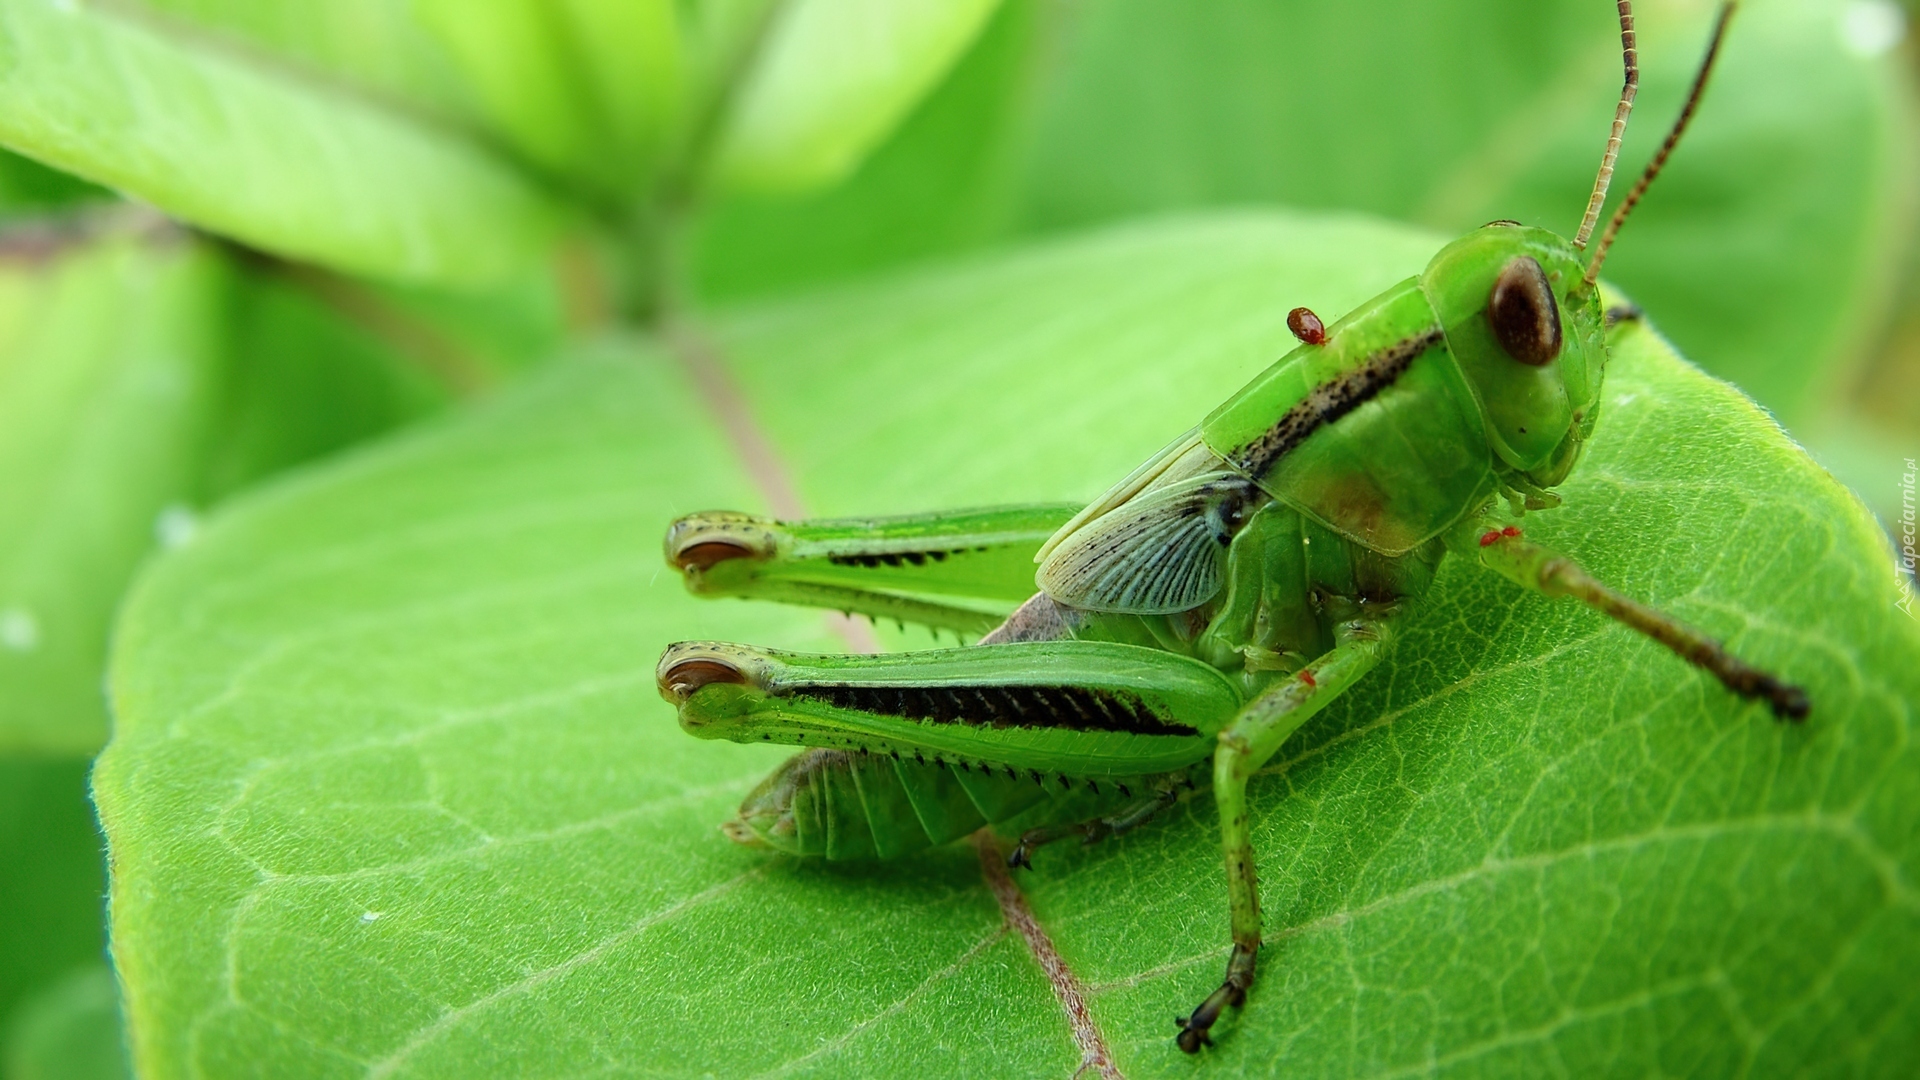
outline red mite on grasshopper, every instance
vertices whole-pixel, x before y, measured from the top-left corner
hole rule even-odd
[[[717,642],[679,642],[659,660],[658,685],[692,735],[809,746],[757,786],[726,829],[737,840],[830,859],[885,858],[951,841],[989,824],[1022,835],[1009,860],[1023,866],[1034,847],[1069,835],[1091,840],[1133,828],[1187,792],[1209,784],[1219,809],[1229,886],[1233,943],[1224,981],[1179,1023],[1178,1046],[1197,1052],[1225,1007],[1240,1004],[1253,980],[1262,931],[1245,795],[1246,781],[1297,728],[1386,657],[1400,611],[1418,602],[1449,552],[1545,595],[1574,597],[1648,636],[1786,720],[1809,715],[1805,692],[1743,662],[1701,633],[1605,587],[1573,561],[1484,516],[1498,496],[1533,509],[1551,506],[1594,427],[1607,352],[1597,275],[1618,229],[1679,140],[1700,98],[1734,5],[1725,5],[1681,117],[1589,251],[1638,79],[1630,2],[1618,0],[1627,78],[1588,207],[1574,239],[1501,220],[1445,246],[1423,270],[1328,325],[1302,307],[1287,318],[1302,344],[1089,506],[995,508],[909,517],[781,523],[733,513],[699,513],[673,523],[665,549],[694,592],[810,604],[984,635],[974,647],[874,656],[807,656]]]

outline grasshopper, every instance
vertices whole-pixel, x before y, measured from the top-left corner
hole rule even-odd
[[[887,858],[949,842],[987,826],[1018,838],[1008,861],[1023,867],[1036,846],[1072,835],[1089,842],[1133,828],[1188,794],[1209,786],[1217,805],[1227,870],[1232,945],[1223,982],[1177,1024],[1180,1049],[1197,1053],[1225,1007],[1240,1005],[1253,981],[1262,930],[1246,802],[1247,779],[1305,722],[1383,661],[1400,613],[1423,597],[1443,557],[1459,554],[1530,590],[1588,603],[1793,721],[1809,715],[1805,692],[1737,659],[1712,638],[1601,584],[1571,559],[1527,539],[1511,518],[1552,505],[1594,428],[1611,324],[1635,311],[1603,311],[1596,278],[1619,228],[1673,150],[1698,104],[1735,5],[1724,5],[1686,104],[1660,150],[1588,253],[1638,81],[1631,0],[1617,0],[1626,79],[1589,203],[1574,240],[1508,220],[1491,223],[1442,248],[1425,268],[1329,325],[1302,307],[1287,320],[1301,344],[1092,504],[995,508],[915,516],[782,522],[723,511],[693,514],[670,526],[665,553],[694,593],[813,605],[982,636],[974,646],[883,655],[803,655],[719,642],[678,642],[658,662],[658,687],[693,736],[806,746],[754,789],[724,830],[737,841],[831,859]],[[1505,522],[1492,513],[1503,497],[1513,512]]]

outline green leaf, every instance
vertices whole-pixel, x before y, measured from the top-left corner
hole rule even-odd
[[[12,1022],[4,1056],[5,1074],[11,1080],[117,1080],[131,1076],[118,1005],[118,990],[110,968],[97,962],[79,970],[39,995]]]
[[[70,172],[139,197],[182,219],[262,248],[344,269],[403,279],[472,284],[498,280],[543,254],[562,220],[562,209],[524,178],[471,143],[365,98],[159,21],[105,13],[94,7],[46,0],[0,1],[0,143]]]
[[[761,507],[680,361],[630,339],[554,367],[478,411],[260,492],[152,567],[121,618],[112,684],[118,727],[96,782],[115,862],[113,929],[139,1065],[147,1076],[553,1074],[1069,1075],[1082,1062],[1060,1006],[961,847],[890,865],[829,867],[732,846],[714,828],[779,751],[688,739],[654,693],[653,662],[667,641],[715,636],[810,650],[833,646],[814,612],[686,597],[656,552],[666,521],[695,508]],[[1911,702],[1920,699],[1920,628],[1897,610],[1885,543],[1866,514],[1751,405],[1637,328],[1622,333],[1590,457],[1529,531],[1810,688],[1813,720],[1787,728],[1594,613],[1530,597],[1451,562],[1387,666],[1303,732],[1253,789],[1269,942],[1260,983],[1200,1067],[1217,1073],[1783,1074],[1841,1061],[1860,1073],[1892,1073],[1916,1055],[1920,798]],[[1424,264],[1436,238],[1364,219],[1242,214],[1128,229],[722,316],[716,333],[745,399],[816,513],[899,511],[979,502],[1089,496],[1185,427],[1291,344],[1281,320],[1293,302],[1336,314]],[[1086,850],[1046,849],[1023,883],[1127,1076],[1190,1075],[1168,1021],[1217,985],[1228,939],[1217,831],[1203,799],[1126,838]]]
[[[137,562],[166,530],[186,521],[201,467],[201,434],[219,396],[228,276],[223,262],[176,231],[152,242],[124,234],[37,260],[0,262],[0,748],[90,754],[106,740],[106,719],[101,687],[110,618]]]
[[[88,794],[88,761],[80,758],[36,758],[0,757],[0,910],[7,914],[0,922],[0,1030],[29,1005],[25,1004],[79,966],[99,962],[105,949],[104,904],[106,881],[103,847]]]
[[[1180,208],[1266,204],[1365,210],[1455,233],[1506,216],[1572,234],[1585,204],[1621,81],[1613,5],[1500,0],[1477,2],[1194,4],[1130,0],[1062,7],[1015,0],[978,48],[1015,52],[962,61],[979,67],[968,86],[943,87],[837,191],[790,204],[741,197],[721,203],[699,227],[700,278],[710,295],[738,298],[920,258]],[[1920,143],[1910,80],[1900,54],[1846,31],[1860,5],[1817,0],[1760,0],[1742,6],[1694,129],[1623,234],[1607,273],[1657,312],[1683,352],[1746,388],[1798,430],[1813,423],[1851,381],[1859,352],[1889,311],[1888,272],[1905,238],[1901,223]],[[1616,200],[1660,142],[1700,57],[1714,5],[1677,0],[1637,4],[1644,82],[1621,164]]]
[[[717,184],[744,190],[799,190],[840,179],[879,141],[946,70],[971,41],[999,3],[994,0],[791,0],[778,14],[730,106],[713,167]]]

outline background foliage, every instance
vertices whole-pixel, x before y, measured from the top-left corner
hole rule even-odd
[[[1277,313],[1304,301],[1335,311],[1415,268],[1442,237],[1498,216],[1572,229],[1619,81],[1610,4],[1254,4],[640,0],[0,0],[0,756],[0,903],[22,935],[0,947],[1,1068],[23,1077],[121,1069],[99,917],[105,877],[81,778],[106,737],[109,629],[138,564],[154,565],[114,644],[116,741],[97,783],[115,859],[116,951],[144,1072],[244,1073],[386,1058],[425,1075],[497,1054],[635,1068],[693,1044],[720,1073],[749,1051],[833,1071],[934,1045],[958,1068],[1074,1065],[1035,968],[1005,936],[964,852],[868,875],[779,867],[714,844],[709,826],[764,761],[682,738],[646,689],[657,642],[696,634],[834,648],[810,614],[682,604],[648,554],[673,513],[710,505],[855,512],[1089,494],[1281,350]],[[1869,1072],[1915,1030],[1879,937],[1912,916],[1911,822],[1892,807],[1913,779],[1896,676],[1916,653],[1864,517],[1733,400],[1647,344],[1613,384],[1615,448],[1580,477],[1593,508],[1564,514],[1565,537],[1617,578],[1712,626],[1810,650],[1853,672],[1825,731],[1800,744],[1708,701],[1610,689],[1642,656],[1568,613],[1521,608],[1498,637],[1476,627],[1513,598],[1461,581],[1434,610],[1410,672],[1328,721],[1267,798],[1266,851],[1304,852],[1268,874],[1299,950],[1221,1057],[1351,1073],[1445,1070],[1448,1047],[1506,1046],[1463,1067],[1533,1069],[1530,1045],[1570,1060],[1709,1072],[1729,1046],[1765,1072],[1825,1037],[1841,1068]],[[1751,393],[1881,514],[1898,513],[1900,461],[1920,452],[1913,44],[1891,3],[1751,0],[1694,135],[1627,232],[1609,271],[1684,354]],[[1194,816],[1117,851],[1062,858],[1029,881],[1036,907],[1084,973],[1130,1075],[1170,1069],[1159,1013],[1184,1002],[1220,935],[1208,829]],[[699,1015],[620,1037],[540,1025],[571,998],[653,1008],[625,978],[696,957],[770,1009],[791,1009],[796,972],[840,983],[770,1040]],[[1711,4],[1643,3],[1645,86],[1622,172],[1644,161],[1695,63]],[[1635,968],[1555,954],[1521,910],[1604,912],[1675,946]],[[1460,1021],[1447,1003],[1488,991],[1437,982],[1532,940],[1544,959],[1484,985],[1537,985],[1562,1012]],[[528,1006],[474,1007],[590,942],[620,944]],[[777,898],[786,906],[727,960],[690,934]],[[1507,834],[1474,832],[1502,809],[1458,794],[1490,768],[1489,791],[1548,790],[1512,804]],[[1152,935],[1105,941],[1098,912],[1147,900]],[[1453,882],[1472,857],[1515,868],[1470,904]],[[1767,536],[1773,548],[1705,562],[1705,534]],[[789,940],[858,910],[882,935]],[[1437,925],[1463,935],[1458,956],[1393,945]],[[1399,1040],[1359,1055],[1331,1016]],[[696,920],[645,922],[733,881]],[[1753,898],[1793,894],[1799,906],[1752,925]],[[1507,911],[1515,940],[1486,939],[1479,911]],[[1345,740],[1384,708],[1387,737]],[[1368,906],[1410,888],[1419,910]],[[299,994],[360,999],[351,1015]]]

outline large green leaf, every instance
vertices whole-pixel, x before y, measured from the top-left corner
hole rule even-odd
[[[0,1],[0,143],[80,176],[133,194],[176,216],[256,246],[341,268],[403,279],[472,283],[499,279],[546,250],[563,212],[543,192],[470,141],[333,84],[290,70],[163,20],[130,18],[88,5],[37,0]]]
[[[1014,2],[960,70],[842,189],[792,204],[739,198],[719,205],[699,227],[701,278],[712,294],[739,297],[949,251],[1176,208],[1258,204],[1362,209],[1456,233],[1494,218],[1515,217],[1572,235],[1594,174],[1621,78],[1612,3],[1474,2],[1194,4],[1168,0],[1116,0],[1075,6]],[[1746,388],[1798,430],[1812,425],[1848,381],[1858,351],[1888,309],[1888,276],[1918,148],[1910,81],[1892,41],[1848,32],[1864,5],[1820,0],[1755,0],[1742,6],[1695,129],[1624,234],[1608,273],[1642,301],[1669,313],[1662,322],[1685,353]],[[1623,189],[1660,141],[1701,53],[1713,4],[1655,0],[1638,4],[1644,84],[1620,169]]]
[[[123,613],[112,681],[118,727],[95,786],[114,856],[113,931],[139,1065],[147,1075],[1071,1075],[1082,1059],[1060,1006],[962,847],[886,866],[826,867],[732,846],[713,828],[778,751],[687,739],[653,691],[653,659],[670,639],[720,636],[800,648],[832,647],[821,618],[802,610],[686,598],[656,552],[664,523],[694,508],[761,505],[678,360],[636,339],[577,357],[473,413],[260,492],[152,567]],[[1649,328],[1624,331],[1590,458],[1530,531],[1810,687],[1813,720],[1788,728],[1594,614],[1530,597],[1452,562],[1386,668],[1305,730],[1253,789],[1269,938],[1262,981],[1201,1069],[1298,1074],[1790,1072],[1824,1063],[1885,1075],[1916,1056],[1920,799],[1911,702],[1920,698],[1920,629],[1894,609],[1886,545],[1862,510],[1741,397],[1676,359]],[[724,316],[718,332],[746,401],[818,512],[881,511],[1094,493],[1288,347],[1281,313],[1298,302],[1336,313],[1424,263],[1433,237],[1356,219],[1243,214],[1119,232]],[[1046,849],[1023,883],[1124,1073],[1189,1076],[1168,1022],[1218,981],[1228,929],[1215,829],[1203,799],[1120,841],[1084,851]]]

